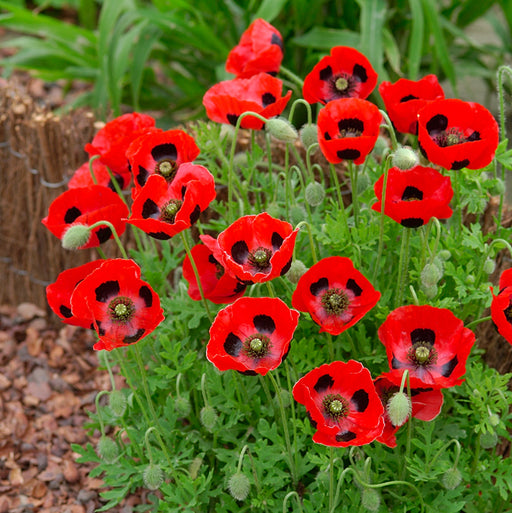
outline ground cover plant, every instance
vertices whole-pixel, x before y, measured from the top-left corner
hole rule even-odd
[[[108,511],[130,494],[146,493],[138,511],[315,511],[511,512],[510,411],[509,375],[485,366],[473,330],[482,323],[495,323],[503,344],[512,343],[510,271],[504,270],[496,288],[490,282],[498,253],[512,252],[509,241],[512,228],[504,226],[504,177],[512,162],[505,131],[503,85],[512,73],[506,66],[498,69],[500,120],[480,104],[447,97],[434,74],[417,79],[382,80],[365,54],[350,46],[334,46],[301,77],[281,64],[286,47],[278,28],[257,17],[226,56],[226,70],[237,77],[212,83],[202,98],[207,119],[179,128],[156,128],[152,116],[138,112],[121,115],[108,122],[85,148],[91,160],[77,171],[68,189],[51,204],[43,223],[69,250],[98,247],[98,260],[62,272],[47,289],[48,304],[63,322],[94,330],[103,367],[112,377],[112,389],[99,391],[87,429],[101,431],[99,446],[73,446],[82,461],[98,463],[92,473],[105,481],[103,511]],[[492,228],[484,233],[481,220],[491,196],[498,198]],[[118,244],[121,258],[102,259],[102,244]],[[115,389],[114,372],[125,376],[126,388]],[[126,229],[134,236],[126,248],[119,238]],[[384,109],[367,99],[379,93]],[[294,122],[300,110],[306,122],[297,128]]]

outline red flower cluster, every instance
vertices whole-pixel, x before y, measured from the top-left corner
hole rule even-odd
[[[323,58],[318,62],[304,80],[303,91],[304,99],[311,104],[318,102],[325,104],[333,100],[344,98],[359,98],[364,99],[368,97],[377,84],[377,74],[366,57],[354,48],[340,46],[331,48],[330,55]]]
[[[379,135],[382,116],[377,106],[365,100],[357,98],[348,98],[331,101],[320,110],[318,117],[318,141],[322,152],[327,160],[334,164],[346,160],[353,160],[355,164],[361,164],[373,148]]]
[[[279,70],[283,57],[283,42],[282,37],[279,31],[264,19],[259,18],[254,20],[242,35],[238,45],[231,50],[227,58],[226,65],[226,71],[234,74],[239,78],[246,78],[261,72],[276,74]]]
[[[333,256],[321,260],[310,268],[300,279],[292,297],[292,305],[300,311],[309,312],[315,322],[321,326],[321,332],[325,331],[333,335],[338,335],[359,321],[379,300],[380,294],[362,274],[354,268],[352,261],[346,257]]]
[[[497,295],[493,295],[491,306],[491,317],[499,333],[512,345],[512,269],[507,269],[501,274],[499,282],[499,292]]]
[[[383,415],[384,411],[381,401],[377,393],[369,371],[359,362],[351,360],[346,363],[338,361],[315,368],[299,380],[293,388],[293,395],[296,401],[302,404],[306,407],[311,422],[316,431],[312,440],[323,445],[344,447],[353,445],[358,446],[369,443],[376,439],[382,432],[384,425]]]
[[[265,375],[268,371],[276,369],[286,356],[289,350],[289,346],[298,323],[299,313],[289,308],[284,302],[277,298],[248,297],[238,299],[232,304],[219,311],[210,329],[210,339],[207,346],[206,353],[207,358],[221,371],[233,369],[246,374],[258,374]]]
[[[433,217],[440,219],[449,218],[452,214],[452,209],[448,206],[454,194],[450,177],[444,176],[433,168],[420,166],[404,171],[394,167],[388,170],[387,182],[385,199],[384,214],[406,227],[416,228],[425,224]],[[382,197],[384,177],[383,174],[375,184],[374,189],[378,202],[373,205],[372,209],[378,212],[382,212]]]
[[[97,350],[105,349],[110,351],[114,348],[133,344],[153,331],[160,322],[164,319],[158,296],[147,282],[140,279],[141,273],[139,266],[131,260],[111,259],[92,262],[79,267],[62,272],[56,282],[47,287],[48,302],[53,311],[66,323],[96,330],[100,340],[92,347]]]

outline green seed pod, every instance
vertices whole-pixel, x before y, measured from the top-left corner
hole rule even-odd
[[[497,445],[498,441],[498,435],[494,432],[484,432],[480,434],[479,438],[480,444],[483,449],[491,449],[495,447]]]
[[[292,284],[297,284],[299,280],[302,276],[308,269],[302,261],[298,260],[293,260],[289,270],[288,271],[285,276]]]
[[[437,285],[438,281],[442,278],[442,272],[436,264],[432,263],[427,263],[424,267],[421,272],[421,281],[422,285],[426,288],[431,287]]]
[[[270,135],[278,140],[288,143],[292,143],[296,141],[298,137],[297,131],[293,125],[286,119],[282,117],[276,117],[268,120],[265,125],[265,129]]]
[[[306,124],[302,126],[299,132],[300,138],[304,147],[307,149],[314,144],[318,143],[318,128],[316,124]]]
[[[101,459],[110,464],[115,462],[118,458],[119,452],[118,446],[115,441],[107,436],[102,435],[98,442],[97,448],[97,452]]]
[[[388,400],[386,407],[388,415],[391,421],[394,426],[400,426],[404,424],[410,416],[412,409],[412,405],[408,395],[403,392],[397,392]]]
[[[218,416],[216,411],[213,407],[209,405],[205,405],[200,412],[200,422],[208,431],[212,432],[218,420]]]
[[[496,262],[492,259],[491,258],[487,258],[484,263],[483,266],[483,270],[487,275],[492,274],[495,270],[496,266]]]
[[[462,480],[462,476],[460,472],[457,468],[451,468],[444,473],[441,480],[444,487],[448,490],[452,490],[458,487]]]
[[[145,487],[151,490],[155,490],[159,489],[162,484],[164,480],[164,474],[162,470],[159,465],[154,464],[150,463],[145,469],[143,473],[143,480]]]
[[[86,245],[89,240],[91,232],[89,226],[81,224],[74,224],[69,227],[66,231],[62,237],[61,242],[63,248],[71,250],[74,249],[78,249]]]
[[[392,165],[399,168],[401,170],[408,170],[418,165],[419,161],[417,153],[408,146],[404,146],[397,149],[394,153],[392,157]]]
[[[125,395],[121,391],[117,390],[112,390],[109,395],[109,407],[112,413],[116,417],[122,417],[126,411],[127,405],[127,401]]]
[[[228,485],[228,490],[232,497],[239,501],[245,500],[249,493],[250,489],[250,484],[249,480],[246,475],[238,471],[229,478]]]
[[[370,488],[363,488],[361,495],[361,503],[364,508],[369,511],[374,512],[378,511],[380,507],[381,500],[380,493],[376,489]]]
[[[310,183],[306,186],[305,193],[305,198],[308,204],[313,207],[319,206],[323,203],[326,194],[323,185],[316,181]]]

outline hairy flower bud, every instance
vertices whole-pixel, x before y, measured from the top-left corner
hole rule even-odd
[[[112,413],[116,417],[122,417],[126,410],[127,405],[127,401],[125,395],[121,391],[117,390],[112,390],[109,395],[109,407]]]
[[[189,399],[185,397],[180,396],[175,399],[174,406],[177,413],[180,417],[187,417],[190,413],[191,409],[191,405]]]
[[[298,260],[293,260],[289,270],[288,271],[285,276],[292,284],[297,284],[299,280],[302,276],[308,269],[302,261]]]
[[[495,447],[497,445],[498,441],[498,435],[494,432],[484,432],[480,434],[479,438],[480,444],[483,449],[491,449]]]
[[[62,247],[65,249],[78,249],[86,245],[89,240],[91,232],[89,226],[81,224],[74,224],[69,227],[63,235],[61,241]]]
[[[363,488],[361,495],[361,503],[364,508],[369,511],[374,512],[378,511],[380,507],[381,500],[380,493],[376,489],[370,488]]]
[[[225,123],[221,124],[220,133],[220,139],[222,140],[227,137],[227,142],[232,142],[235,132],[235,127],[230,124],[223,124]]]
[[[292,205],[289,210],[289,212],[290,220],[291,224],[296,225],[301,222],[305,220],[307,215],[305,210],[303,206],[299,205]]]
[[[214,428],[218,419],[218,416],[216,411],[213,407],[209,405],[205,405],[200,412],[200,422],[207,430],[211,432]]]
[[[433,299],[438,293],[438,289],[437,285],[433,285],[429,287],[423,287],[422,289],[427,299]]]
[[[200,469],[203,463],[203,458],[202,458],[198,456],[190,463],[189,468],[189,473],[192,480],[195,480],[197,477]]]
[[[228,484],[228,488],[230,493],[232,497],[239,501],[245,500],[248,495],[250,488],[250,484],[249,480],[246,475],[238,471],[229,478]]]
[[[265,125],[266,131],[275,138],[281,141],[288,143],[293,143],[298,137],[297,131],[293,125],[286,119],[282,117],[277,117],[275,118],[268,119]]]
[[[418,165],[419,161],[417,153],[408,146],[404,146],[397,149],[394,153],[392,157],[392,165],[402,170],[408,170]]]
[[[451,257],[451,253],[449,250],[445,249],[440,251],[439,251],[438,255],[441,260],[446,261],[450,259]]]
[[[150,463],[144,470],[143,475],[143,481],[145,486],[150,490],[155,490],[159,489],[162,484],[164,480],[164,474],[160,466],[155,464]]]
[[[483,266],[483,270],[487,275],[492,274],[495,270],[496,266],[496,262],[493,259],[487,258],[484,263]]]
[[[457,468],[450,468],[443,474],[442,479],[442,483],[444,487],[448,490],[452,490],[458,487],[462,480],[462,476],[460,472]]]
[[[101,459],[110,464],[115,462],[117,459],[119,454],[119,450],[116,442],[107,436],[103,435],[99,440],[97,446],[97,452]]]
[[[394,426],[400,426],[404,424],[407,420],[411,413],[412,409],[411,401],[408,396],[408,395],[403,392],[397,392],[388,400],[386,407],[388,415],[391,421]]]
[[[377,139],[371,154],[374,158],[380,161],[388,150],[389,150],[389,140],[384,137],[380,135],[379,135]]]
[[[318,128],[316,124],[304,124],[300,130],[299,133],[303,146],[307,149],[314,144],[318,143]]]
[[[318,206],[323,203],[326,194],[323,185],[316,181],[314,181],[309,183],[306,187],[305,192],[305,198],[307,202],[310,206],[314,207]]]
[[[442,274],[441,269],[434,263],[427,263],[424,267],[421,272],[421,280],[422,284],[425,288],[435,286],[441,278]]]

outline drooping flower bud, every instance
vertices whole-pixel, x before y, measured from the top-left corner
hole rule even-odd
[[[301,205],[292,205],[290,208],[289,212],[290,218],[290,222],[294,225],[296,225],[305,220],[307,215],[305,210],[303,206]]]
[[[203,458],[199,457],[197,457],[190,463],[189,468],[189,473],[192,480],[195,480],[197,477],[200,469],[203,463]]]
[[[300,130],[299,133],[303,146],[307,149],[314,144],[318,143],[318,128],[316,124],[304,124]]]
[[[266,131],[272,136],[278,140],[288,143],[294,143],[298,137],[297,131],[293,125],[286,119],[282,117],[276,117],[274,118],[268,119],[265,125]]]
[[[126,410],[127,405],[127,401],[125,395],[121,391],[117,390],[112,390],[109,395],[109,407],[113,415],[117,417],[122,417]]]
[[[250,489],[250,484],[249,480],[245,474],[239,471],[230,477],[228,484],[228,488],[230,493],[232,497],[239,501],[245,500],[249,493]]]
[[[201,423],[207,430],[211,432],[214,428],[218,419],[217,411],[213,407],[209,405],[205,405],[200,412],[200,419]]]
[[[444,261],[446,261],[450,259],[451,257],[451,253],[449,250],[445,249],[440,251],[439,252],[437,256],[438,256]]]
[[[437,285],[433,285],[429,287],[423,287],[422,289],[427,299],[431,299],[435,298],[438,293],[438,289]]]
[[[442,273],[438,266],[434,263],[427,263],[424,267],[421,272],[421,279],[422,285],[426,288],[431,287],[437,284],[442,277]]]
[[[316,181],[314,181],[309,183],[306,187],[305,192],[305,198],[307,202],[310,206],[314,207],[318,206],[322,204],[325,198],[326,193],[323,185]]]
[[[417,153],[411,148],[407,146],[397,148],[392,157],[392,165],[402,170],[408,170],[418,165],[419,161]]]
[[[364,508],[369,511],[374,512],[378,511],[380,507],[381,500],[380,493],[376,489],[370,488],[363,488],[361,495],[361,503]]]
[[[175,399],[174,405],[177,413],[180,417],[187,417],[190,413],[191,409],[191,405],[189,399],[185,397],[179,396]]]
[[[412,408],[411,401],[406,393],[402,392],[397,392],[388,400],[386,407],[388,415],[391,421],[394,426],[399,426],[403,425],[411,414]]]
[[[62,247],[69,250],[78,249],[86,245],[89,240],[91,232],[89,226],[81,224],[72,224],[66,231],[63,235],[61,241]]]
[[[495,447],[497,445],[498,441],[498,435],[494,432],[482,432],[479,437],[480,444],[483,449],[491,449]]]
[[[117,459],[119,454],[119,450],[116,442],[107,436],[103,435],[98,441],[97,450],[98,455],[108,464],[114,463]]]
[[[458,487],[462,480],[462,476],[460,472],[457,468],[450,468],[443,474],[442,479],[442,483],[444,487],[448,490],[452,490]]]
[[[297,284],[299,280],[302,276],[308,269],[302,261],[298,260],[293,260],[289,270],[288,271],[285,276],[292,284]]]
[[[496,265],[496,261],[490,258],[487,258],[484,263],[483,266],[483,270],[487,275],[491,274],[495,271]]]
[[[152,463],[151,463],[144,469],[143,476],[143,481],[145,486],[150,490],[155,490],[159,489],[162,484],[164,480],[164,474],[160,466]]]

